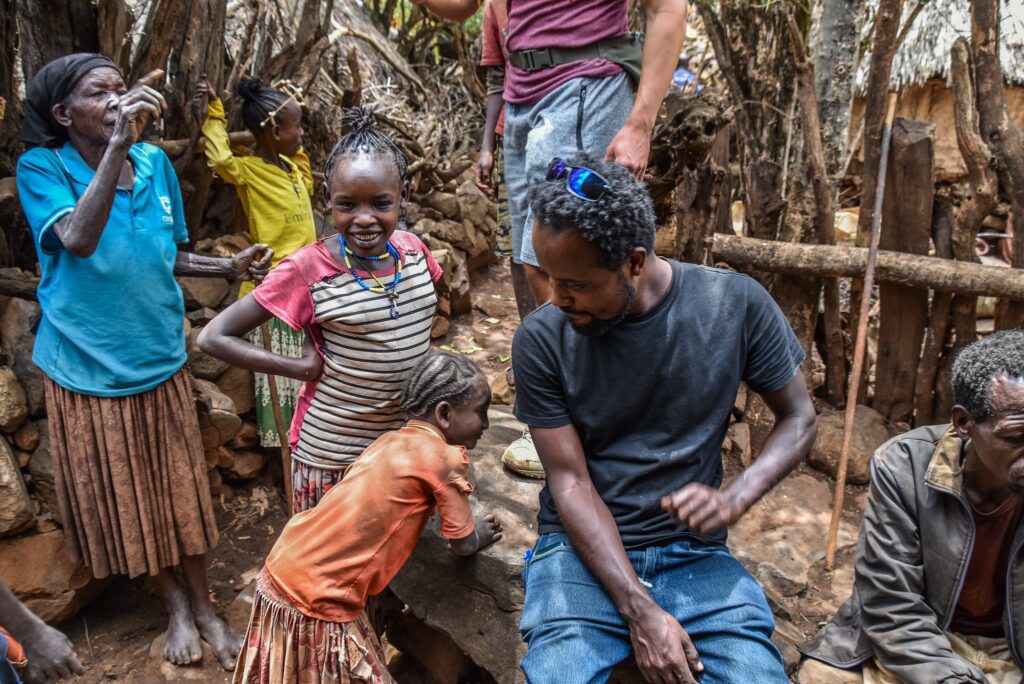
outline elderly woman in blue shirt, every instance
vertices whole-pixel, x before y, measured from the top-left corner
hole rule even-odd
[[[186,360],[183,296],[174,275],[262,278],[272,257],[265,245],[256,245],[229,259],[204,257],[181,250],[188,238],[178,180],[167,156],[156,146],[137,142],[147,117],[161,118],[167,103],[153,86],[164,74],[156,70],[128,89],[117,66],[99,54],[74,54],[50,62],[35,75],[27,91],[25,121],[21,137],[29,149],[18,159],[18,193],[35,239],[42,275],[37,294],[43,311],[32,358],[45,374],[49,431],[58,499],[72,556],[82,559],[96,577],[118,574],[152,576],[170,614],[164,656],[176,664],[196,663],[202,656],[200,637],[208,642],[223,667],[232,669],[242,638],[216,615],[207,595],[206,554],[218,537]],[[180,565],[184,587],[174,572]]]

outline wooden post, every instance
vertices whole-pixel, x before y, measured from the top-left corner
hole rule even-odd
[[[930,425],[935,421],[936,413],[935,390],[942,356],[949,327],[953,296],[949,293],[934,292],[929,312],[929,322],[925,334],[923,347],[915,381],[914,396],[914,426]],[[932,233],[932,240],[935,247],[935,256],[939,258],[952,259],[953,206],[948,196],[938,195],[933,200]]]
[[[884,228],[880,237],[880,249],[916,254],[928,254],[931,234],[933,195],[933,140],[934,124],[897,118],[892,126],[890,155],[886,185],[888,191],[882,206],[882,221]],[[913,412],[913,393],[923,337],[928,315],[928,290],[891,283],[882,283],[880,287],[880,315],[874,408],[892,422],[910,422]]]
[[[284,490],[286,501],[286,510],[289,517],[292,515],[294,506],[291,467],[291,460],[287,426],[284,423],[280,399],[275,375],[268,373],[266,375],[274,418],[278,433],[283,473]],[[266,351],[272,352],[271,334],[268,323],[263,323],[260,327],[262,345]]]
[[[867,294],[871,292],[874,284],[875,266],[879,245],[882,202],[884,196],[891,129],[897,98],[896,93],[890,93],[882,137],[882,147],[879,163],[877,187],[866,270],[863,283],[865,295],[861,298],[859,323],[856,334],[849,399],[845,411],[844,436],[839,458],[832,512],[826,547],[825,569],[830,572],[834,566],[839,524],[842,512],[848,463],[856,410],[858,392],[866,348],[867,327],[870,298]]]

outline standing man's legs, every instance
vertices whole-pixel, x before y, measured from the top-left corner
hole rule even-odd
[[[610,77],[573,79],[560,86],[534,105],[506,105],[505,141],[506,176],[513,237],[513,263],[524,264],[525,274],[538,305],[549,298],[549,287],[546,276],[540,270],[532,245],[532,216],[527,199],[530,183],[543,179],[553,157],[566,157],[582,150],[602,158],[607,147],[626,121],[633,106],[634,94],[629,77],[625,73]]]

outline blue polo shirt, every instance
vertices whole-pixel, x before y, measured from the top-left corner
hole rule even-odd
[[[186,363],[183,329],[184,301],[173,274],[178,245],[188,240],[179,183],[166,153],[151,144],[135,144],[128,150],[135,177],[132,189],[117,188],[108,221],[93,255],[82,259],[63,249],[52,225],[72,211],[95,174],[69,142],[59,148],[32,148],[19,158],[16,175],[19,197],[34,237],[42,274],[38,295],[42,310],[32,360],[56,383],[75,392],[102,397],[126,396],[148,391],[168,379]]]

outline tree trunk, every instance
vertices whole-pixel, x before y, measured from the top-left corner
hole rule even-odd
[[[162,0],[153,11],[147,26],[145,44],[141,46],[132,70],[136,78],[156,68],[165,68],[174,77],[170,87],[162,89],[169,105],[164,117],[162,137],[189,139],[189,146],[179,159],[176,169],[180,175],[191,182],[182,186],[188,227],[193,240],[203,237],[202,220],[212,178],[203,160],[193,157],[206,111],[198,111],[192,100],[195,89],[204,73],[213,84],[222,84],[226,75],[223,39],[225,28],[226,4],[224,0]]]
[[[821,136],[828,173],[833,182],[833,204],[840,175],[845,171],[843,167],[847,151],[847,140],[857,67],[860,30],[865,17],[865,0],[825,0],[822,12],[819,41],[814,56],[815,89],[820,115]]]
[[[980,134],[996,159],[1001,193],[1008,201],[1015,220],[1018,226],[1024,216],[1024,135],[1013,123],[1009,115],[999,55],[1000,33],[1000,4],[998,0],[972,0],[971,5],[971,50],[973,57]],[[1024,323],[1024,303],[1000,302],[995,325],[1001,329],[1021,327]],[[1012,263],[1013,268],[1024,268],[1024,230],[1016,230]]]
[[[929,252],[932,225],[933,183],[933,142],[934,124],[897,118],[893,124],[891,146],[883,210],[883,229],[879,249],[925,255]],[[880,316],[873,407],[892,422],[910,422],[913,414],[913,392],[928,313],[928,290],[884,282],[880,287]]]
[[[23,0],[16,3],[20,53],[25,78],[27,83],[42,66],[56,58],[75,52],[95,52],[99,50],[96,10],[90,0]]]

